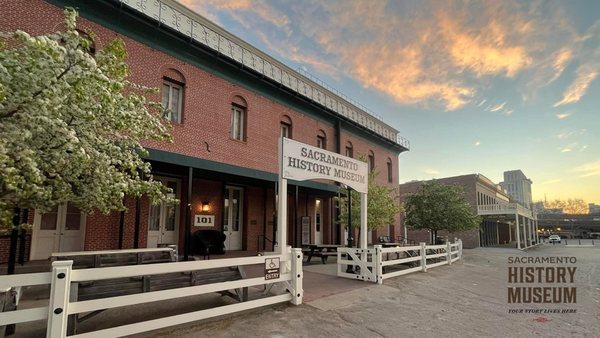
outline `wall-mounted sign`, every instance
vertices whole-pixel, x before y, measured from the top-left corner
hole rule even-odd
[[[215,223],[215,216],[213,215],[195,215],[194,222],[194,226],[199,227],[214,227]]]
[[[302,216],[301,219],[302,239],[302,245],[306,245],[310,244],[310,217],[308,216]]]
[[[368,193],[368,167],[367,163],[348,157],[289,139],[284,137],[283,142],[283,149],[282,170],[283,178],[296,180],[300,181],[314,179],[324,179],[336,181],[344,184],[352,188],[361,193]]]
[[[265,280],[278,279],[280,276],[280,259],[279,257],[276,257],[272,258],[266,258],[265,261]]]

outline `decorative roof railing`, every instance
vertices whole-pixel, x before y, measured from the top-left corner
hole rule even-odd
[[[363,106],[305,72],[301,73],[294,70],[219,27],[205,18],[173,0],[120,0],[121,3],[143,14],[209,48],[255,71],[314,102],[333,111],[347,119],[407,149],[411,148],[408,140],[399,135],[398,131],[384,122],[378,117]]]

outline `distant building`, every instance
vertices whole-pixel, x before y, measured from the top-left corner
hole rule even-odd
[[[538,241],[536,225],[536,213],[511,199],[508,193],[500,186],[481,174],[470,174],[444,178],[433,180],[441,184],[461,186],[464,191],[466,200],[471,204],[473,211],[482,217],[480,228],[451,234],[438,232],[438,236],[456,237],[462,239],[465,248],[472,248],[482,246],[495,246],[504,245],[515,246],[519,248],[527,247]],[[403,203],[408,196],[418,192],[423,184],[429,181],[412,181],[400,185],[400,199]],[[428,242],[431,234],[426,231],[415,231],[407,230],[407,239],[421,242]],[[401,220],[404,227],[404,219]]]
[[[552,234],[557,234],[565,238],[600,238],[600,215],[598,214],[593,215],[589,214],[567,214],[561,213],[557,214],[547,213],[539,215],[539,228],[542,236],[548,236]]]
[[[589,214],[600,214],[600,205],[593,203],[589,203]]]
[[[507,191],[510,196],[520,204],[528,209],[531,208],[532,202],[532,196],[531,189],[532,181],[520,170],[512,170],[510,171],[505,171],[503,175],[504,177],[504,181],[500,183],[503,189]]]
[[[539,202],[534,202],[532,205],[532,210],[538,214],[562,214],[564,213],[563,209],[559,208],[546,208],[543,201],[537,201]]]

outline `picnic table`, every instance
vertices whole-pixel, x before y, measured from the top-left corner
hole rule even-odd
[[[313,256],[321,257],[322,263],[326,265],[327,258],[330,256],[337,256],[337,248],[342,246],[335,244],[309,244],[303,246],[303,251],[307,257],[307,263],[311,263],[310,262]]]

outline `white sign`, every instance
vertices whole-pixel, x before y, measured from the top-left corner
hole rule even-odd
[[[283,178],[301,181],[315,179],[324,179],[336,181],[346,185],[361,193],[368,193],[368,167],[367,163],[316,147],[295,141],[287,138],[283,138],[282,170]]]
[[[279,256],[274,258],[266,258],[265,261],[265,280],[277,279],[280,278],[280,260]]]
[[[214,227],[215,220],[215,216],[213,215],[195,215],[194,222],[194,226],[198,227],[202,226],[203,227]]]

